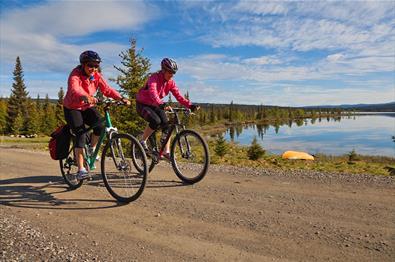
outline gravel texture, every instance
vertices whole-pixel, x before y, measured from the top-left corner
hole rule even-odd
[[[5,214],[4,209],[0,209],[1,218],[0,219],[0,261],[82,261],[99,261],[99,259],[93,254],[80,251],[73,243],[64,244],[59,241],[60,236],[54,235],[49,235],[44,233],[38,228],[31,225],[28,221],[20,219],[14,215]]]

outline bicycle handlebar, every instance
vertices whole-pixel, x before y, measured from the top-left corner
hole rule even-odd
[[[120,106],[122,105],[126,105],[126,103],[121,100],[105,99],[101,100],[98,100],[97,105],[105,105],[105,108],[107,108],[111,106],[112,105]]]
[[[177,112],[182,112],[187,116],[191,115],[195,115],[195,113],[193,113],[190,109],[181,107],[177,107],[173,108],[172,106],[171,110],[166,111],[166,113],[175,114],[179,113]]]

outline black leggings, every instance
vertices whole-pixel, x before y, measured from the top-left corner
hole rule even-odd
[[[167,131],[169,126],[168,119],[166,115],[164,110],[158,107],[142,104],[138,102],[137,101],[136,106],[137,113],[147,121],[149,122],[149,127],[154,130],[161,128],[165,131]]]
[[[75,135],[75,148],[83,148],[86,142],[86,137],[84,133],[86,131],[85,124],[89,126],[95,125],[99,122],[101,118],[100,114],[94,106],[85,110],[80,110],[64,108],[64,113],[66,122],[67,122]],[[93,129],[94,134],[98,136],[100,135],[104,127],[101,124]]]

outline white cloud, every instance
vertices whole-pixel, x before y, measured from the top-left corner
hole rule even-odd
[[[5,14],[2,18],[2,23],[6,27],[11,27],[20,33],[27,32],[38,34],[49,34],[53,36],[79,36],[106,30],[115,30],[113,29],[123,30],[137,27],[141,25],[145,22],[155,17],[157,9],[148,5],[141,1],[51,1],[44,5],[35,6],[22,10],[18,10]]]
[[[274,56],[262,56],[260,57],[244,59],[243,62],[244,63],[254,65],[261,65],[278,64],[282,64],[283,62],[279,59]]]
[[[287,13],[288,9],[287,5],[283,2],[276,1],[265,2],[244,0],[246,1],[241,1],[238,3],[236,5],[233,9],[234,11],[245,12],[254,14],[265,15],[277,15],[281,14],[283,15]]]
[[[331,62],[335,62],[340,61],[343,57],[344,59],[344,55],[340,53],[338,53],[336,54],[328,55],[327,57],[327,61]]]
[[[255,46],[280,50],[290,50],[306,52],[316,50],[334,51],[343,50],[354,54],[372,52],[373,49],[377,53],[394,56],[395,28],[395,1],[360,1],[356,2],[350,1],[346,2],[322,1],[283,2],[242,1],[234,6],[230,5],[221,5],[221,22],[218,26],[200,38],[215,47],[222,47]],[[209,15],[215,17],[215,12]],[[222,21],[225,16],[226,20]]]
[[[157,14],[157,9],[140,1],[53,1],[21,10],[14,10],[2,15],[0,22],[0,31],[1,41],[0,50],[2,74],[9,73],[17,55],[21,57],[24,67],[30,71],[58,71],[69,70],[73,65],[78,64],[78,57],[81,52],[87,49],[96,49],[103,58],[104,63],[109,61],[114,62],[119,52],[125,50],[127,46],[109,42],[98,42],[73,44],[64,40],[73,37],[85,36],[94,33],[109,30],[125,31],[137,28],[149,20],[154,19]]]

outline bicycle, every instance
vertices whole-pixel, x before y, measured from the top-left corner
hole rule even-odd
[[[107,142],[104,147],[101,153],[101,175],[106,188],[113,197],[120,202],[128,203],[137,199],[142,193],[145,187],[148,172],[146,155],[143,148],[135,137],[129,134],[123,133],[118,133],[118,129],[112,126],[109,110],[110,107],[114,105],[118,106],[123,105],[123,102],[110,100],[105,100],[97,104],[104,104],[104,109],[105,115],[98,124],[92,126],[84,130],[84,135],[86,135],[86,144],[84,150],[84,166],[89,171],[95,169],[95,162],[105,138],[107,138]],[[67,158],[59,160],[61,172],[64,180],[71,190],[77,189],[83,184],[83,180],[78,180],[76,174],[78,170],[77,163],[75,159],[74,148],[74,143],[72,143]],[[94,152],[90,152],[90,131],[101,123],[105,123],[105,127],[100,135],[96,148]],[[133,169],[132,157],[132,147],[134,152],[137,152],[141,155],[138,161],[139,166],[138,170]],[[137,159],[133,159],[134,164]]]
[[[184,183],[191,184],[197,183],[203,179],[207,173],[210,160],[208,146],[200,134],[193,130],[188,129],[182,124],[178,113],[182,111],[187,118],[194,114],[189,109],[183,108],[172,108],[168,113],[173,115],[169,122],[170,123],[169,130],[166,137],[158,147],[156,136],[157,131],[156,129],[147,140],[148,152],[146,152],[148,163],[149,161],[149,171],[150,173],[159,162],[164,151],[166,143],[168,142],[174,130],[176,135],[171,145],[170,160],[172,167],[175,173]],[[138,163],[139,156],[136,152],[133,153],[133,162],[136,168],[137,169],[142,170]]]

